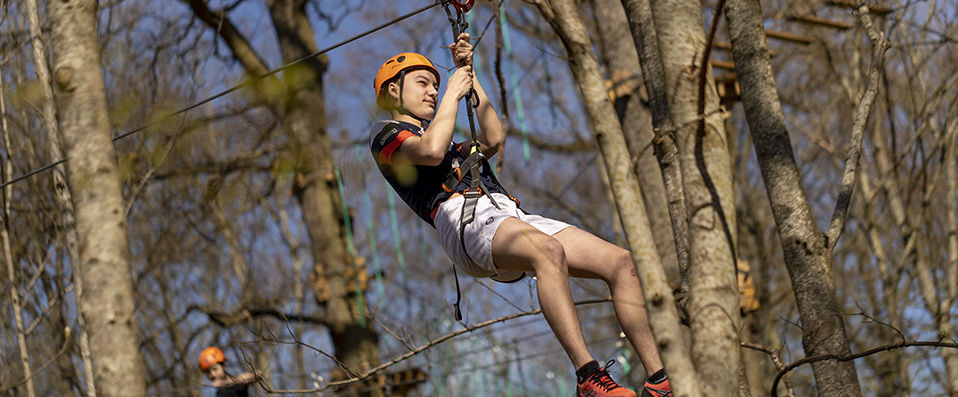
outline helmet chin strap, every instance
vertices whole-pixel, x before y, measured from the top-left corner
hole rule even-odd
[[[404,107],[403,102],[403,90],[406,70],[401,70],[399,77],[399,96],[396,107],[396,111],[401,114],[412,117],[421,122],[424,128],[429,120],[420,117],[410,112]]]

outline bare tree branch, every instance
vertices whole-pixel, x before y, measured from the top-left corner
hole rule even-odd
[[[866,6],[862,5],[856,12],[860,24],[865,28],[872,43],[872,63],[869,73],[869,82],[866,90],[856,109],[853,127],[851,133],[851,144],[835,208],[825,242],[827,250],[833,251],[844,228],[855,184],[855,175],[858,169],[862,149],[865,123],[867,122],[870,110],[875,101],[882,72],[884,68],[884,55],[890,44],[883,33],[878,33],[872,24]]]
[[[885,351],[893,350],[901,348],[917,346],[936,347],[953,348],[958,349],[958,343],[937,341],[919,341],[907,342],[880,346],[861,352],[849,355],[822,354],[809,357],[796,361],[788,365],[779,371],[772,385],[771,392],[771,397],[777,397],[777,386],[780,379],[786,374],[792,370],[802,365],[825,360],[849,361]]]
[[[766,353],[775,365],[777,369],[782,370],[785,368],[785,364],[781,360],[779,349],[768,348],[764,346],[744,341],[741,341],[740,344],[742,347]],[[794,389],[791,383],[789,375],[786,375],[783,381],[786,387],[788,397],[795,397]]]
[[[300,394],[315,393],[333,387],[343,386],[361,381],[367,379],[371,376],[385,369],[425,351],[432,347],[463,334],[467,333],[499,323],[504,322],[518,318],[537,314],[541,313],[541,308],[504,316],[478,323],[472,326],[455,331],[441,336],[431,340],[420,346],[377,366],[363,372],[358,376],[338,381],[330,382],[323,386],[311,389],[283,390],[273,389],[264,384],[263,386],[266,391],[271,394],[285,393],[296,394]],[[607,302],[612,301],[610,296],[605,298],[580,301],[575,303],[575,305],[582,305]]]

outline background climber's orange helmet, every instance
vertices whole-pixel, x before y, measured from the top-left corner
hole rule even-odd
[[[379,103],[383,85],[388,81],[400,74],[403,70],[407,70],[411,68],[422,68],[430,71],[435,75],[437,83],[441,79],[438,71],[428,58],[418,53],[406,52],[394,56],[390,58],[379,68],[374,81],[374,85],[377,103]]]
[[[201,371],[206,371],[215,364],[225,362],[226,359],[223,351],[216,347],[208,347],[201,352],[199,359],[199,367]]]

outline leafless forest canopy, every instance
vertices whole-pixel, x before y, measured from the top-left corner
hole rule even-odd
[[[407,209],[380,176],[366,145],[371,122],[389,116],[376,108],[371,81],[384,59],[404,50],[424,53],[448,76],[453,64],[445,47],[452,39],[445,13],[438,6],[368,36],[249,83],[249,79],[326,48],[431,2],[423,1],[232,0],[100,1],[95,16],[100,65],[87,65],[102,74],[110,131],[121,190],[128,266],[142,379],[148,395],[202,396],[215,394],[195,362],[201,349],[215,344],[226,352],[229,372],[261,371],[265,380],[251,386],[257,395],[287,391],[322,395],[483,396],[572,395],[574,387],[571,364],[539,314],[533,277],[511,285],[460,275],[464,321],[453,320],[456,281],[432,229]],[[740,46],[716,0],[701,3],[702,47],[683,75],[697,84],[704,47],[709,47],[707,131],[715,137],[729,164],[708,163],[710,171],[726,169],[732,184],[727,208],[743,304],[733,316],[742,350],[739,362],[747,378],[738,395],[788,395],[829,395],[812,364],[788,366],[812,355],[796,292],[807,275],[792,268],[779,212],[800,200],[807,206],[817,246],[803,248],[827,259],[817,273],[833,291],[850,353],[870,352],[851,358],[863,396],[958,396],[958,177],[958,11],[950,0],[869,0],[866,19],[843,1],[776,1],[727,1],[761,14],[767,49],[776,96],[762,96],[763,104],[778,103],[789,150],[763,159],[755,148],[766,136],[747,101],[753,76],[736,65],[763,53],[732,54]],[[504,150],[494,159],[502,179],[526,211],[561,219],[624,247],[629,241],[596,136],[564,37],[542,12],[565,1],[479,0],[469,14],[479,76],[509,130]],[[45,171],[3,187],[0,342],[0,396],[93,395],[75,279],[102,241],[91,241],[64,216],[63,183],[76,195],[82,181],[61,179],[70,162]],[[0,1],[0,71],[2,79],[2,174],[6,182],[67,157],[56,126],[65,124],[63,101],[48,107],[63,90],[51,8],[44,0]],[[631,153],[643,194],[648,177],[662,179],[653,134],[655,90],[647,88],[622,1],[584,0],[576,3]],[[647,376],[616,322],[604,283],[577,279],[571,284],[588,344],[596,358],[616,359],[615,376],[636,388]],[[787,161],[794,158],[801,194],[770,204],[769,188],[787,183],[763,161]],[[644,200],[649,222],[666,222],[658,238],[672,239],[666,195],[659,186],[660,201]],[[681,291],[683,274],[671,240],[661,263],[670,287]],[[677,140],[698,122],[673,118],[674,130],[657,136]],[[709,337],[680,309],[690,341]],[[345,387],[329,387],[393,360],[397,362]],[[864,118],[855,116],[871,86],[876,94]],[[834,215],[847,199],[847,214],[833,233]],[[235,87],[240,88],[185,112],[180,110]],[[869,28],[892,45],[878,52]],[[692,251],[689,273],[701,270]],[[37,6],[39,20],[30,20],[29,5]],[[40,60],[35,51],[38,42],[47,43]],[[669,96],[680,82],[665,81]],[[673,2],[652,0],[653,9]]]

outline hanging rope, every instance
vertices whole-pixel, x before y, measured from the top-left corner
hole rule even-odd
[[[386,186],[391,231],[398,264],[400,269],[400,273],[402,277],[403,289],[405,296],[405,300],[406,316],[409,316],[411,308],[411,293],[407,277],[406,264],[400,239],[395,200],[388,183],[384,182]],[[425,241],[421,237],[419,241]]]
[[[474,13],[466,13],[466,21],[468,26],[468,30],[470,34],[470,36],[478,39],[482,37],[477,34],[477,29],[474,23],[475,18]],[[474,74],[478,80],[482,80],[480,70],[480,65],[474,62],[472,66]],[[478,49],[478,42],[473,43],[474,49]]]
[[[367,232],[370,243],[370,248],[373,265],[378,295],[377,308],[383,304],[385,295],[385,289],[382,275],[383,271],[378,251],[378,246],[374,218],[374,207],[370,196],[369,189],[363,188],[363,202],[368,214],[367,221]],[[354,147],[357,158],[361,161],[363,161],[361,145],[357,144]]]
[[[173,117],[187,112],[244,88],[252,86],[261,79],[274,75],[295,65],[319,56],[397,23],[442,4],[441,0],[436,2],[408,13],[323,49],[290,62],[254,78],[245,81],[198,102],[157,118],[137,128],[114,137],[111,141],[115,142],[140,132],[150,127],[164,123]],[[68,160],[63,158],[33,170],[25,174],[0,184],[0,189],[56,167]]]
[[[523,154],[524,160],[529,161],[531,157],[530,152],[527,134],[527,129],[520,89],[513,68],[513,59],[510,38],[504,5],[500,3],[499,10],[501,27],[506,56],[509,61],[507,64],[507,72],[509,75],[510,84],[516,104],[517,116],[523,143]]]
[[[355,289],[357,310],[356,310],[359,320],[360,327],[366,327],[364,299],[361,286],[360,273],[361,270],[358,265],[353,238],[353,232],[349,212],[346,203],[346,199],[340,171],[337,166],[334,171],[337,183],[340,199],[342,213],[346,230],[346,238],[349,257],[356,270],[356,276]]]
[[[394,238],[394,245],[398,263],[400,267],[400,271],[404,274],[406,273],[406,264],[400,239],[401,234],[399,232],[396,208],[395,200],[392,194],[387,194],[389,209],[389,213],[392,233]]]

